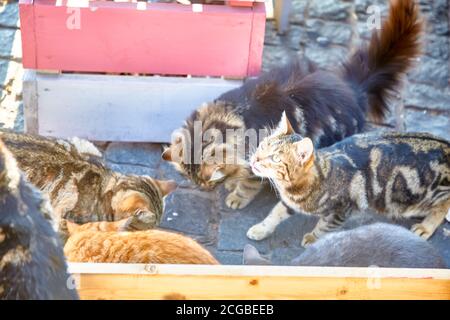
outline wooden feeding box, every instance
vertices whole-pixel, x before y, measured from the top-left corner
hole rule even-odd
[[[201,103],[214,99],[221,93],[241,84],[240,79],[257,75],[261,68],[265,23],[265,9],[262,0],[235,0],[223,5],[131,2],[72,0],[19,0],[24,67],[31,70],[26,72],[24,90],[26,131],[49,136],[65,137],[75,135],[93,140],[144,141],[163,142],[169,141],[171,132],[180,125],[187,115]]]
[[[69,263],[69,272],[73,275],[81,299],[248,299],[437,299],[450,300],[450,270],[442,269],[362,268],[320,267],[256,266],[161,265],[125,264]]]

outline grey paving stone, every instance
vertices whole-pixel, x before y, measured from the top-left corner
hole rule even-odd
[[[242,256],[242,252],[228,251],[217,251],[213,253],[214,257],[222,264],[231,265],[242,265],[242,261],[243,257]]]
[[[321,68],[326,68],[326,69],[335,67],[344,61],[348,56],[349,50],[343,47],[339,46],[333,46],[323,47],[318,44],[309,44],[305,49],[305,56],[309,59],[313,61]]]
[[[263,53],[263,63],[262,67],[263,71],[268,71],[271,67],[283,64],[287,62],[291,59],[298,59],[298,54],[296,51],[289,48],[277,46],[272,46],[268,45],[264,46]]]
[[[17,27],[19,22],[18,15],[19,10],[17,1],[16,3],[10,3],[6,4],[3,8],[0,5],[0,28],[1,26],[12,27]]]
[[[415,67],[409,75],[409,79],[418,82],[426,83],[444,88],[448,86],[449,82],[449,63],[439,59],[435,59],[427,56],[422,56],[419,63]]]
[[[1,90],[4,86],[6,81],[8,70],[9,61],[0,59],[0,88]]]
[[[12,58],[15,56],[12,52],[12,47],[13,43],[17,30],[11,29],[4,29],[0,28],[0,57],[7,58]]]
[[[157,171],[154,169],[148,167],[132,165],[124,164],[119,164],[113,163],[109,162],[111,163],[107,163],[108,167],[115,171],[119,172],[123,174],[144,175],[146,175],[157,178]]]
[[[450,117],[443,115],[430,115],[428,111],[424,111],[406,110],[405,119],[405,126],[407,131],[427,132],[444,138],[450,141]]]
[[[431,109],[450,110],[450,88],[441,89],[430,86],[425,84],[421,84],[415,83],[410,82],[403,94],[405,101],[405,105],[411,105]]]
[[[428,34],[425,39],[425,54],[433,58],[442,60],[444,66],[445,65],[444,61],[448,61],[450,54],[450,46],[449,37],[435,35],[433,34]]]
[[[388,9],[387,1],[385,0],[355,0],[354,3],[355,8],[355,12],[360,16],[367,16],[370,14],[366,12],[370,6],[377,6],[379,7],[382,14],[386,14]]]
[[[269,238],[270,242],[270,247],[274,249],[278,248],[301,247],[301,242],[304,235],[312,230],[316,224],[318,220],[318,218],[314,216],[310,216],[302,214],[294,214],[294,215],[280,224],[276,229],[273,235]]]
[[[162,179],[171,180],[175,180],[178,184],[179,186],[186,187],[196,188],[196,186],[189,180],[178,172],[171,163],[165,161],[161,161],[159,167],[157,178]]]
[[[251,240],[246,237],[246,234],[249,228],[260,221],[257,217],[253,217],[248,215],[243,215],[236,213],[221,219],[218,234],[218,244],[217,246],[218,250],[224,250],[233,251],[242,250],[246,244],[252,244],[261,252],[266,254],[269,250],[269,240],[255,241]]]
[[[308,0],[293,0],[292,3],[292,7],[290,19],[290,23],[293,24],[303,24],[305,20],[305,13],[307,9],[308,5]]]
[[[330,43],[338,44],[347,46],[351,40],[352,34],[352,28],[349,24],[336,22],[326,22],[322,20],[314,19],[308,19],[306,22],[306,31],[310,39],[316,41],[320,37],[324,37],[328,39]]]
[[[161,147],[159,144],[141,143],[130,143],[114,142],[109,144],[105,151],[104,156],[107,161],[117,163],[123,164],[127,164],[142,165],[154,168],[158,167],[161,160]]]
[[[332,0],[311,0],[308,13],[310,18],[317,18],[329,20],[347,20],[350,14],[350,10],[352,5],[351,3],[347,2]]]
[[[206,235],[208,231],[208,226],[213,214],[211,210],[214,206],[212,195],[208,193],[194,190],[190,190],[179,188],[165,199],[165,212],[162,219],[161,226],[163,228],[170,229],[190,234],[202,235]]]

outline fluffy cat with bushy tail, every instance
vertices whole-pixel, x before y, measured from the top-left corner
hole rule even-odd
[[[256,146],[246,146],[244,155],[234,152],[245,139],[205,139],[200,148],[194,148],[194,144],[187,146],[185,141],[193,141],[194,125],[201,122],[203,131],[212,130],[224,136],[227,130],[260,130],[279,122],[284,110],[295,131],[303,136],[311,137],[316,148],[325,147],[364,130],[367,116],[380,121],[389,110],[388,102],[393,92],[398,89],[404,73],[411,69],[415,59],[420,55],[421,49],[420,40],[423,24],[419,16],[419,8],[413,0],[399,0],[391,2],[389,14],[380,31],[374,30],[369,45],[363,45],[351,55],[346,63],[332,71],[323,71],[307,61],[298,61],[272,70],[256,79],[250,79],[240,87],[225,93],[215,100],[200,107],[187,119],[185,124],[173,136],[172,144],[163,154],[164,159],[173,163],[178,170],[190,178],[194,183],[206,188],[211,188],[223,182],[230,192],[225,200],[227,205],[234,209],[240,209],[248,205],[261,190],[261,181],[252,174],[248,164],[248,153]],[[249,231],[248,236],[256,241],[262,239],[267,235],[254,228]],[[273,209],[280,215],[286,215],[286,208],[280,204]],[[220,153],[226,155],[222,161],[215,156]],[[200,163],[191,160],[201,159]]]

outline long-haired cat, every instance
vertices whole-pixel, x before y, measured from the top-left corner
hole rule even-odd
[[[51,225],[53,215],[48,201],[43,198],[40,192],[23,178],[13,157],[0,140],[0,300],[7,299],[78,299],[76,290],[67,286],[70,281],[61,244]]]
[[[172,162],[178,170],[187,176],[195,183],[206,188],[211,188],[225,181],[225,186],[230,192],[225,200],[227,205],[234,209],[242,208],[252,201],[261,189],[261,183],[251,172],[248,163],[248,156],[253,144],[245,147],[246,152],[236,153],[245,139],[231,138],[225,141],[226,130],[258,131],[279,121],[284,109],[296,132],[312,138],[316,147],[325,147],[364,129],[367,115],[377,120],[382,118],[388,111],[388,101],[392,92],[398,88],[403,74],[411,68],[413,61],[420,53],[420,34],[422,30],[422,23],[419,17],[419,9],[413,0],[398,0],[392,2],[389,14],[380,31],[374,30],[369,44],[358,49],[352,55],[341,67],[333,71],[322,71],[310,63],[305,61],[292,63],[272,70],[256,79],[250,79],[239,88],[225,93],[212,102],[203,105],[188,118],[182,128],[173,134],[171,146],[162,155],[163,159]],[[201,135],[205,132],[216,132],[207,138],[199,137],[201,145],[192,142],[199,138],[194,135],[197,123],[201,124]],[[249,237],[258,241],[258,234],[249,230]],[[280,203],[273,210],[287,211]],[[222,153],[224,157],[215,157]]]
[[[158,180],[145,176],[124,175],[113,171],[103,165],[99,157],[100,153],[90,142],[80,140],[66,141],[4,131],[0,131],[0,137],[15,157],[21,170],[26,174],[28,180],[48,195],[59,223],[59,230],[63,239],[66,235],[65,219],[79,223],[98,221],[115,221],[129,218],[128,224],[124,225],[124,230],[138,230],[147,229],[158,225],[163,212],[163,197],[176,188],[175,182]]]
[[[283,203],[295,211],[310,214],[320,215],[320,219],[313,231],[304,236],[303,245],[309,244],[328,231],[338,228],[353,211],[364,211],[369,209],[392,218],[424,217],[424,221],[411,227],[415,233],[426,239],[430,237],[441,223],[450,207],[450,142],[424,133],[401,133],[391,132],[354,135],[330,147],[315,150],[312,141],[295,132],[284,112],[282,119],[273,134],[262,141],[251,159],[251,165],[254,173],[261,177],[268,178],[275,186]],[[270,214],[263,222],[254,227],[265,237],[272,233],[279,222],[287,218],[289,214],[280,215]]]
[[[326,235],[313,244],[307,247],[303,253],[292,261],[291,265],[302,266],[368,267],[372,266],[392,268],[447,268],[443,259],[434,247],[429,243],[402,227],[384,223],[376,223],[370,225],[362,226],[351,230],[335,232]],[[245,246],[243,256],[243,262],[247,265],[271,265],[270,261],[259,254],[256,248],[250,245]]]
[[[82,225],[77,225],[68,221],[68,229],[71,235],[65,245],[64,252],[68,260],[72,262],[124,263],[147,263],[170,264],[218,264],[217,260],[205,249],[194,240],[186,236],[176,233],[159,230],[149,230],[129,232],[117,232],[117,226],[108,222],[95,222]],[[109,231],[98,231],[100,230],[111,230]]]

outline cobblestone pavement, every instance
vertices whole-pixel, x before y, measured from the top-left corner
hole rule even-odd
[[[246,209],[235,211],[226,208],[223,201],[225,192],[222,187],[213,192],[204,192],[197,189],[175,172],[171,166],[160,160],[161,146],[156,144],[114,143],[103,145],[105,159],[111,167],[119,171],[138,174],[146,174],[160,178],[175,179],[180,183],[180,188],[167,199],[162,227],[186,233],[197,239],[215,254],[221,262],[228,264],[241,264],[242,247],[247,243],[252,243],[277,264],[285,264],[301,252],[300,241],[304,233],[310,230],[316,221],[314,217],[297,215],[284,222],[269,239],[259,242],[248,240],[245,235],[248,228],[264,218],[276,201],[275,195],[268,187]],[[386,14],[386,0],[293,0],[293,11],[290,22],[290,29],[284,36],[277,35],[272,21],[267,22],[264,52],[264,69],[293,57],[308,57],[323,67],[333,66],[347,56],[352,46],[369,37],[370,33],[366,25],[367,16],[366,9],[370,4],[378,4]],[[404,128],[409,131],[426,131],[450,139],[450,135],[449,40],[449,5],[447,0],[420,0],[422,11],[428,22],[426,36],[425,54],[420,60],[418,66],[409,76],[403,96],[404,110],[396,117],[392,116],[380,129],[391,129],[402,120]],[[23,130],[21,81],[23,72],[21,65],[20,39],[17,2],[0,3],[0,85],[1,91],[0,126]],[[444,235],[443,228],[450,229],[450,223],[445,223],[430,240],[445,256],[450,267],[450,239]],[[382,219],[369,214],[362,214],[351,219],[346,228]],[[412,221],[403,221],[407,226]]]

